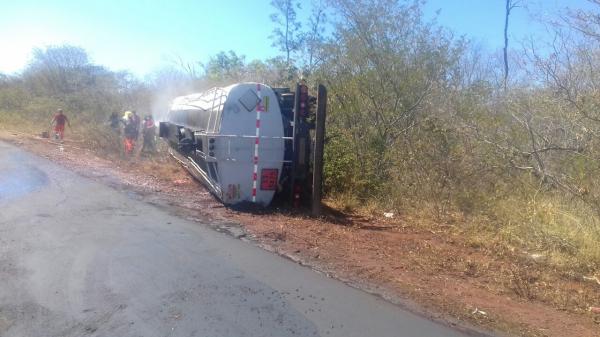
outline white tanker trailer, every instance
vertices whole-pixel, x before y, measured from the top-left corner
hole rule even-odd
[[[270,204],[276,194],[283,195],[285,199],[306,199],[312,188],[306,186],[312,174],[309,163],[311,142],[310,131],[314,125],[309,122],[309,99],[306,86],[298,85],[297,89],[305,94],[297,96],[288,89],[274,89],[261,83],[240,83],[221,88],[214,88],[205,92],[175,98],[170,107],[166,120],[160,123],[160,137],[168,141],[173,156],[177,159],[220,200],[225,204],[232,205],[244,202],[250,202],[266,206]]]

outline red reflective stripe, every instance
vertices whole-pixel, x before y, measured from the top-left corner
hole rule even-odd
[[[259,139],[260,133],[260,114],[263,110],[262,102],[261,85],[257,83],[256,86],[257,93],[259,100],[256,106],[256,135],[254,152],[255,154],[254,159],[253,182],[252,201],[256,203],[256,185],[257,181],[258,159],[258,149],[260,141]]]

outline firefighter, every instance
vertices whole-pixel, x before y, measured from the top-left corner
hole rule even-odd
[[[137,134],[138,130],[135,124],[132,113],[126,114],[123,119],[124,127],[124,151],[125,155],[129,156],[133,154],[133,151],[135,147],[135,142],[137,138]]]
[[[156,133],[156,128],[155,123],[151,115],[146,115],[144,118],[143,129],[142,133],[143,137],[143,142],[142,153],[152,153],[156,151],[156,145],[155,141]]]
[[[133,122],[135,126],[135,131],[136,135],[135,137],[136,141],[139,137],[139,134],[141,121],[139,116],[136,111],[137,110],[132,110],[132,115],[131,115]]]
[[[58,140],[62,141],[64,137],[64,133],[65,125],[66,124],[70,127],[70,122],[66,116],[64,114],[62,109],[58,109],[51,122],[51,124],[54,124],[54,136],[56,140]]]
[[[110,116],[108,120],[108,123],[113,131],[118,134],[120,133],[120,123],[118,115],[116,112],[113,112]]]

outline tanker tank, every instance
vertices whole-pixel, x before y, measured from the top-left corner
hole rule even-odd
[[[284,136],[285,118],[282,114],[276,94],[269,86],[258,83],[241,83],[222,88],[214,88],[205,92],[175,98],[170,107],[166,121],[160,123],[160,136],[168,141],[171,148],[171,154],[177,159],[218,198],[225,204],[232,205],[247,201],[266,206],[270,203],[278,187],[284,161],[285,143],[294,138]]]

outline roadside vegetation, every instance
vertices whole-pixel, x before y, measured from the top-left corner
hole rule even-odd
[[[582,313],[596,305],[592,287],[584,287],[576,296],[556,288],[550,293],[544,285],[556,279],[594,285],[594,277],[600,277],[600,13],[600,3],[594,1],[594,12],[564,11],[545,23],[554,36],[550,41],[532,40],[511,44],[505,60],[500,53],[484,50],[466,38],[456,37],[452,31],[424,19],[421,1],[365,0],[333,0],[314,4],[310,20],[301,22],[295,14],[299,3],[291,0],[274,0],[272,19],[278,27],[270,38],[282,56],[273,59],[249,61],[234,51],[221,52],[204,64],[175,60],[172,66],[158,71],[141,80],[126,72],[114,72],[92,62],[84,49],[72,46],[49,46],[34,50],[30,65],[18,75],[0,75],[0,126],[36,133],[46,130],[55,109],[61,106],[72,120],[74,137],[103,156],[120,153],[107,122],[110,113],[133,109],[161,118],[173,96],[240,81],[259,81],[275,86],[290,86],[301,76],[312,86],[324,82],[329,91],[325,169],[325,188],[329,205],[344,211],[380,215],[388,211],[398,218],[409,218],[431,230],[460,234],[470,246],[493,251],[500,256],[519,256],[505,272],[507,290],[526,300],[539,300],[565,310]],[[514,10],[528,10],[523,3],[509,1]]]

